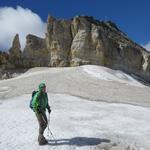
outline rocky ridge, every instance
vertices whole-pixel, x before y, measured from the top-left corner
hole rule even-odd
[[[26,40],[26,45],[23,51],[20,50],[19,36],[17,34],[15,37],[12,46],[9,51],[9,62],[14,62],[13,64],[15,68],[21,67],[25,68],[29,68],[37,66],[63,67],[70,66],[76,66],[88,64],[99,65],[105,66],[113,69],[117,69],[122,70],[126,72],[140,77],[146,81],[150,82],[150,54],[145,49],[128,38],[126,34],[121,31],[113,22],[109,21],[102,21],[96,20],[92,17],[84,16],[77,16],[72,19],[68,20],[59,20],[49,15],[47,22],[47,31],[44,39],[37,37],[33,35],[27,35]]]

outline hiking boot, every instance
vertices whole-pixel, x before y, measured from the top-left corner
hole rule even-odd
[[[44,139],[40,141],[39,144],[40,145],[45,145],[49,142],[45,139]]]
[[[48,142],[43,135],[40,135],[38,138],[39,145],[46,145]]]

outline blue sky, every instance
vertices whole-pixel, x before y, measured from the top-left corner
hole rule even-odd
[[[136,42],[144,45],[150,42],[150,1],[148,0],[94,0],[0,0],[0,7],[2,8],[7,6],[8,7],[12,7],[16,9],[17,6],[20,6],[25,9],[26,8],[30,9],[32,12],[37,14],[41,18],[43,22],[47,22],[46,21],[48,14],[50,14],[58,18],[63,18],[68,19],[73,17],[77,15],[87,15],[95,17],[95,18],[100,20],[104,19],[111,20],[116,23],[121,30],[125,32],[128,36],[129,37]]]

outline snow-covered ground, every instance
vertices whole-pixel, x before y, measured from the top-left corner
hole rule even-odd
[[[96,150],[150,150],[150,144],[150,88],[141,84],[130,76],[120,71],[113,70],[103,67],[86,65],[88,66],[64,68],[34,68],[22,75],[12,79],[1,81],[0,82],[0,150],[39,150],[41,149],[46,150],[50,149],[73,150],[87,150],[91,149]],[[34,114],[28,107],[32,91],[37,89],[39,83],[45,81],[49,95],[49,101],[52,107],[51,120],[50,128],[54,135],[58,143],[53,142],[52,136],[49,145],[40,147],[37,142],[38,124]]]
[[[119,70],[113,70],[105,67],[99,66],[89,65],[85,65],[87,66],[83,66],[84,70],[85,71],[94,77],[96,77],[103,80],[110,81],[116,81],[122,83],[124,83],[130,85],[144,87],[144,85],[139,82],[135,79],[129,75]]]
[[[143,87],[145,86],[138,81],[129,75],[119,70],[113,70],[105,67],[93,65],[84,65],[84,66],[68,68],[52,68],[42,67],[38,67],[31,69],[25,73],[15,78],[10,79],[11,81],[13,80],[20,79],[36,75],[46,74],[49,73],[53,74],[63,72],[67,70],[69,70],[76,69],[76,70],[80,68],[83,71],[94,77],[98,78],[102,80],[110,81],[114,81],[127,84],[128,85]]]
[[[124,150],[127,150],[127,148],[137,150],[148,150],[150,147],[150,109],[142,107],[129,105],[125,104],[120,104],[100,102],[89,101],[73,96],[66,95],[62,94],[49,94],[49,101],[51,105],[52,109],[50,124],[50,128],[53,134],[56,139],[57,143],[54,142],[52,137],[50,137],[49,145],[45,146],[41,146],[43,150],[52,149],[70,150],[79,149],[89,150],[92,149],[116,149],[120,147]],[[34,114],[28,106],[29,104],[30,95],[22,95],[22,96],[6,100],[8,101],[1,101],[0,108],[1,121],[0,122],[0,150],[38,150],[42,149],[38,145],[37,140],[38,128],[38,124]],[[45,132],[45,136],[47,136],[47,129]]]
[[[122,103],[126,103],[143,106],[150,106],[150,99],[149,101],[150,93],[150,88],[143,85],[128,75],[122,72],[109,69],[104,67],[94,66],[87,65],[87,66],[76,67],[60,68],[49,68],[45,67],[41,68],[35,68],[31,69],[27,72],[22,75],[15,78],[6,80],[0,81],[0,99],[5,99],[26,94],[30,94],[34,90],[36,90],[40,82],[45,82],[47,85],[47,91],[50,93],[58,93],[72,95],[96,101],[113,102]]]

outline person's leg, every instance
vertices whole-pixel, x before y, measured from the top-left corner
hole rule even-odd
[[[47,117],[45,112],[42,112],[42,116],[45,123],[44,126],[44,130],[45,130],[48,124]]]
[[[47,141],[43,135],[44,134],[44,130],[45,130],[47,125],[47,121],[46,114],[44,113],[39,113],[41,114],[36,114],[37,120],[38,118],[39,128],[39,132],[38,141],[40,145],[46,144],[47,142]]]

